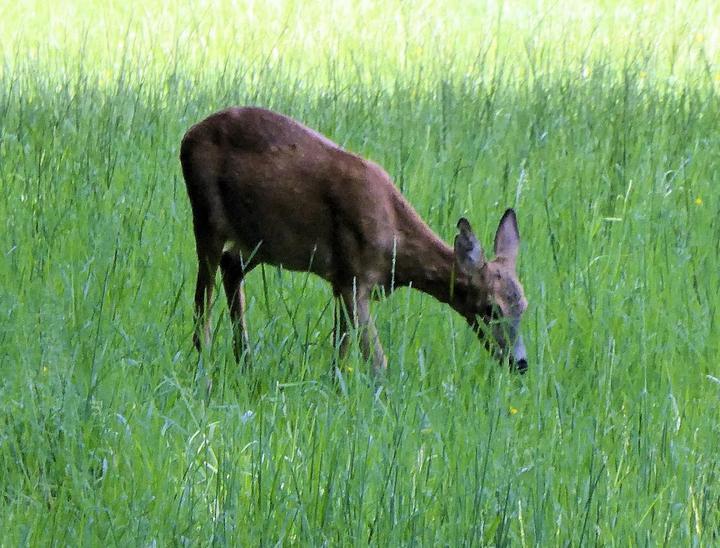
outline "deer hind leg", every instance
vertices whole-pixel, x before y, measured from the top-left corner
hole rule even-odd
[[[351,313],[349,308],[345,307],[340,290],[335,287],[333,291],[335,297],[334,318],[333,343],[340,359],[344,359],[348,353],[350,338],[348,333],[349,329],[348,314]]]
[[[222,255],[220,264],[225,292],[227,298],[233,330],[233,348],[237,364],[242,360],[247,361],[249,345],[245,315],[244,277],[254,265],[244,265],[241,256],[236,253],[225,251]]]
[[[196,229],[196,241],[198,260],[198,271],[194,303],[195,307],[195,328],[193,336],[194,346],[200,351],[203,344],[209,345],[211,340],[210,321],[209,311],[212,301],[215,277],[218,267],[222,250],[222,242],[215,238],[199,233]]]
[[[370,288],[355,285],[340,290],[341,299],[359,332],[359,339],[361,351],[365,359],[372,361],[373,371],[376,376],[380,375],[387,369],[387,361],[369,310]]]

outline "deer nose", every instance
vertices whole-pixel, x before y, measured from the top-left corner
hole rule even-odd
[[[528,367],[526,352],[522,336],[518,336],[513,347],[511,363],[511,367],[519,373],[523,374],[527,371]]]
[[[516,371],[520,374],[525,374],[528,368],[527,360],[523,358],[517,361],[513,361],[511,365],[512,369]]]

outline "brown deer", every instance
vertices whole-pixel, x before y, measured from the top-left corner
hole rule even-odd
[[[224,109],[190,128],[182,140],[180,159],[192,209],[198,261],[198,271],[195,298],[195,346],[200,350],[202,329],[206,343],[211,339],[207,310],[211,302],[216,271],[219,265],[234,328],[234,349],[238,362],[247,350],[243,278],[259,263],[279,265],[288,270],[312,272],[331,283],[336,300],[334,339],[341,357],[347,353],[349,321],[358,329],[361,350],[378,374],[386,368],[386,359],[370,314],[369,303],[373,289],[380,286],[387,292],[405,285],[429,294],[456,310],[500,360],[507,357],[512,368],[524,373],[527,368],[526,352],[518,327],[527,303],[515,269],[520,239],[514,210],[508,209],[501,218],[494,240],[495,259],[488,262],[467,220],[460,218],[453,250],[428,227],[380,166],[346,151],[322,135],[281,114],[255,107]]]

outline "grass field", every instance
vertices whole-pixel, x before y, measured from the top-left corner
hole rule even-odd
[[[720,543],[720,198],[720,11],[712,0],[689,2],[541,1],[467,2],[131,2],[21,2],[2,6],[0,55],[0,544],[5,545],[402,545],[714,545]],[[319,279],[267,268],[246,281],[254,370],[242,375],[234,363],[224,297],[212,309],[217,330],[213,346],[199,358],[192,347],[192,298],[196,270],[190,211],[178,160],[180,138],[189,126],[219,108],[243,104],[263,105],[296,117],[346,147],[382,164],[433,229],[450,242],[458,216],[467,216],[488,248],[503,209],[516,207],[523,241],[519,270],[530,305],[523,324],[531,369],[521,378],[495,364],[461,319],[429,297],[403,289],[373,308],[391,369],[378,392],[356,347],[343,366],[344,389],[331,377],[331,289]]]

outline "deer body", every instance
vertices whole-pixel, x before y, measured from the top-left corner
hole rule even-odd
[[[205,339],[209,340],[209,325],[206,310],[211,300],[215,274],[219,265],[234,327],[236,356],[247,346],[244,312],[243,279],[257,264],[266,263],[297,271],[309,271],[327,280],[349,314],[337,313],[335,335],[342,355],[347,351],[347,316],[360,328],[360,347],[365,357],[372,360],[376,373],[386,368],[386,360],[368,309],[372,288],[382,286],[387,292],[406,284],[426,292],[456,309],[475,327],[478,313],[489,315],[488,290],[473,277],[491,263],[465,262],[467,253],[483,254],[469,227],[459,233],[454,250],[433,233],[378,165],[348,152],[320,134],[283,115],[263,109],[247,107],[222,110],[189,129],[182,142],[180,158],[192,208],[198,260],[198,277],[195,295],[196,320],[204,325]],[[482,294],[483,310],[467,303]],[[513,276],[519,299],[524,300],[519,282]],[[467,251],[458,255],[458,244],[466,244]],[[201,338],[196,332],[195,343],[200,348]],[[525,361],[524,348],[516,360]],[[514,212],[511,220],[517,235]]]

